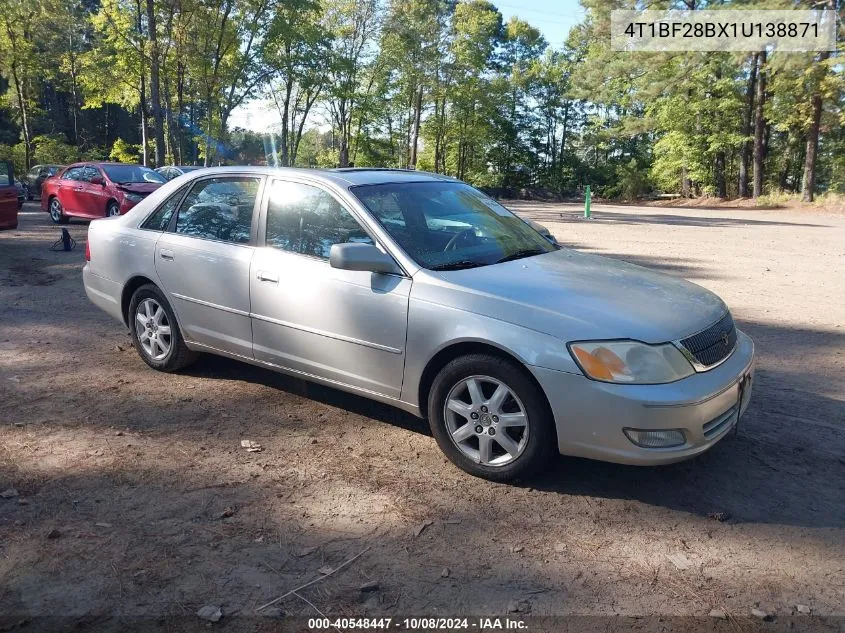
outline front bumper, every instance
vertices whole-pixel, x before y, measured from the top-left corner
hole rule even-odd
[[[143,200],[143,197],[139,200],[131,200],[124,196],[121,201],[120,206],[120,214],[123,215],[133,208]]]
[[[752,340],[741,331],[737,331],[737,345],[730,357],[719,366],[676,382],[662,385],[623,385],[598,382],[580,375],[533,366],[529,368],[545,391],[554,415],[560,453],[624,464],[649,465],[672,463],[693,457],[709,449],[735,427],[749,402],[753,374],[754,348]],[[681,429],[686,437],[683,445],[670,448],[642,448],[632,443],[623,432],[623,428],[650,430],[657,429]]]

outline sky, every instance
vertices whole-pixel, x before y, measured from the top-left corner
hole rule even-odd
[[[551,46],[559,48],[566,39],[570,28],[583,21],[585,13],[577,0],[509,0],[502,2],[491,0],[499,9],[503,16],[505,22],[513,16],[517,16],[539,29]],[[280,123],[278,112],[272,102],[257,99],[233,111],[229,123],[231,127],[239,127],[258,132],[268,132]],[[318,113],[314,124],[319,126],[322,122],[318,119],[322,116]]]

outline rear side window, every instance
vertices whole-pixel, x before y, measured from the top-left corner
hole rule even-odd
[[[282,250],[328,259],[332,245],[351,242],[373,244],[372,240],[349,212],[327,192],[317,187],[293,182],[275,181],[271,190],[267,212],[266,245]]]
[[[199,238],[243,244],[249,243],[255,202],[260,182],[260,178],[240,177],[226,177],[201,180],[195,183],[179,208],[176,226],[176,233]]]
[[[12,184],[12,169],[9,163],[0,162],[0,186],[7,186]]]
[[[169,198],[154,212],[142,223],[141,228],[156,231],[165,231],[167,228],[184,192],[184,188]]]

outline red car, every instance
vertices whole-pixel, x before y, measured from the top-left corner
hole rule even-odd
[[[54,223],[64,224],[72,217],[91,219],[124,214],[167,181],[154,170],[142,166],[116,163],[78,163],[71,165],[44,181],[41,193],[42,210],[49,212]]]
[[[18,191],[14,179],[14,173],[12,163],[0,162],[0,229],[15,229],[18,225]]]

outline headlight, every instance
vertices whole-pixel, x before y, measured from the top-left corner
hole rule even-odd
[[[649,345],[641,342],[626,340],[596,341],[574,342],[568,345],[570,352],[581,369],[587,377],[600,381],[631,384],[656,384],[673,382],[694,374],[694,369],[678,349],[672,344]]]
[[[139,202],[144,199],[144,196],[137,194],[132,193],[128,193],[124,195],[125,199],[131,202],[135,203]]]

